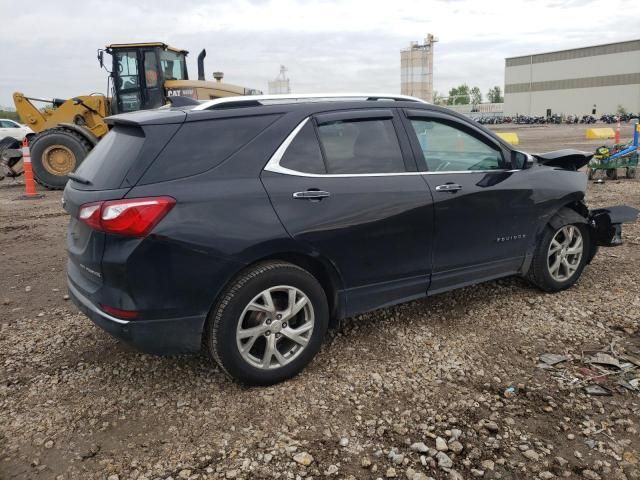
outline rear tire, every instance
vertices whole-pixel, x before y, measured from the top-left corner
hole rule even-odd
[[[222,294],[209,315],[204,332],[204,343],[210,355],[220,366],[227,375],[238,382],[250,385],[270,385],[292,377],[297,374],[309,363],[319,350],[328,327],[329,311],[325,292],[317,280],[307,271],[290,263],[275,261],[254,265],[236,277]]]
[[[36,135],[30,147],[32,164],[35,180],[44,187],[54,190],[64,189],[68,179],[66,175],[76,170],[92,149],[92,145],[81,135],[68,129],[60,128],[53,128],[42,132]]]
[[[12,149],[19,149],[21,145],[19,141],[12,137],[6,137],[0,140],[0,179],[4,178],[4,176],[12,177],[16,176],[13,172],[12,168],[20,161],[20,158],[8,158],[6,161],[3,157],[4,151]]]
[[[566,224],[556,229],[547,225],[540,241],[536,248],[534,255],[527,277],[530,282],[542,290],[548,292],[557,292],[568,288],[576,283],[591,256],[590,234],[587,225],[580,223]]]
[[[606,171],[606,175],[608,179],[612,180],[616,180],[618,177],[617,169],[607,169]]]

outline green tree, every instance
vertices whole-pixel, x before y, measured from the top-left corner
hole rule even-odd
[[[16,121],[20,122],[20,119],[16,111],[9,111],[0,109],[0,118],[10,119]]]
[[[435,91],[434,89],[432,98],[433,104],[438,105],[444,105],[446,102],[446,97],[436,90]]]
[[[482,103],[482,94],[479,87],[475,86],[470,90],[471,102],[474,106],[475,105]]]
[[[495,86],[489,90],[487,94],[487,98],[490,103],[500,103],[504,102],[504,97],[502,96],[501,87],[499,86]]]
[[[467,84],[463,84],[459,86],[450,89],[449,94],[447,101],[447,105],[466,105],[471,102],[470,93],[470,89]]]

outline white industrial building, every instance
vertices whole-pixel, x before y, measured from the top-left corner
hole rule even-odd
[[[628,41],[553,52],[506,58],[504,108],[506,115],[525,114],[523,115],[573,114],[577,115],[615,113],[621,105],[627,112],[640,113],[640,40]]]

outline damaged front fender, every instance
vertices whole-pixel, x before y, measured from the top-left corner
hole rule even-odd
[[[589,224],[592,229],[593,236],[598,246],[617,246],[623,243],[621,235],[622,227],[622,223],[627,223],[634,222],[638,216],[639,210],[628,206],[613,206],[611,207],[591,210],[589,216]]]
[[[538,154],[534,154],[534,156],[540,164],[561,168],[567,170],[576,171],[588,164],[594,154],[572,149],[564,149],[545,153]]]

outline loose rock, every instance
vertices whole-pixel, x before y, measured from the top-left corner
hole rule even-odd
[[[436,450],[441,451],[447,451],[448,449],[447,441],[440,437],[437,437],[435,441],[436,449]]]
[[[309,466],[314,460],[313,456],[306,452],[300,452],[293,457],[294,461],[304,466]]]
[[[453,463],[449,456],[447,455],[443,452],[438,452],[436,456],[437,461],[439,467],[445,469],[452,468],[453,464]]]

